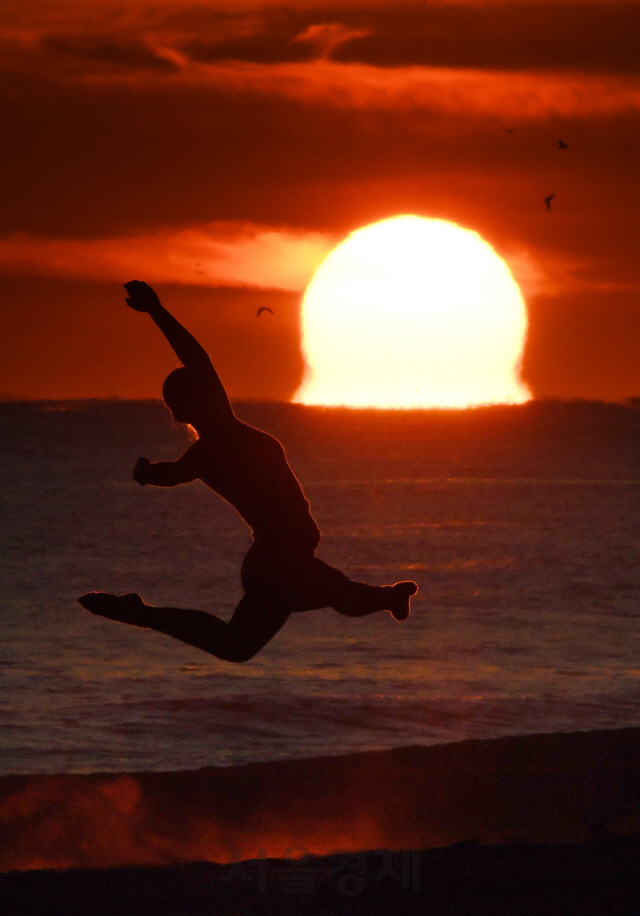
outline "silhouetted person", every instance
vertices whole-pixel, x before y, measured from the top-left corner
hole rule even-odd
[[[136,594],[117,596],[95,591],[77,600],[91,612],[113,620],[159,631],[228,661],[241,662],[251,659],[281,628],[292,613],[329,607],[348,617],[360,617],[387,609],[398,621],[408,618],[410,597],[418,590],[414,581],[379,587],[355,582],[313,555],[321,537],[300,485],[287,462],[282,445],[277,439],[237,419],[221,382],[205,350],[161,304],[155,292],[144,281],[125,283],[130,308],[148,313],[169,342],[183,366],[170,373],[163,385],[163,397],[175,420],[192,426],[199,438],[177,461],[152,463],[140,457],[132,475],[139,484],[170,487],[199,478],[232,505],[253,531],[254,542],[242,563],[241,580],[245,593],[228,623],[203,611],[149,606]]]

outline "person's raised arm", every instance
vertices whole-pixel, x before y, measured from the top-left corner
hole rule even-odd
[[[153,321],[162,332],[182,364],[203,383],[213,389],[212,393],[228,402],[228,397],[206,351],[201,345],[162,305],[155,291],[144,281],[133,280],[123,285],[128,294],[126,302],[132,309],[149,314]]]
[[[162,332],[183,365],[194,372],[198,373],[210,371],[214,368],[206,351],[192,335],[163,307],[155,291],[144,281],[133,280],[123,285],[129,295],[125,302],[134,310],[149,314],[152,319]]]

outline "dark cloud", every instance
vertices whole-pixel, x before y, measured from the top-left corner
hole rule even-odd
[[[65,55],[112,66],[161,67],[170,64],[152,49],[157,40],[197,61],[235,60],[262,63],[293,62],[311,59],[319,53],[316,44],[298,39],[311,28],[342,28],[346,36],[331,49],[332,59],[384,67],[413,66],[461,67],[500,70],[573,70],[637,74],[640,70],[640,8],[636,2],[574,2],[529,0],[508,2],[414,2],[410,3],[368,4],[262,4],[254,9],[244,5],[219,7],[203,4],[152,8],[133,5],[125,15],[105,15],[102,30],[99,16],[41,17],[28,25],[40,38],[40,59]],[[17,42],[27,60],[35,61],[33,44]],[[5,41],[5,54],[11,46],[11,39]]]
[[[508,135],[499,116],[448,116],[408,110],[355,110],[327,104],[211,87],[171,84],[90,86],[12,80],[10,96],[0,101],[4,135],[0,225],[3,235],[20,231],[51,237],[106,237],[224,219],[341,232],[402,211],[451,219],[476,229],[500,248],[515,243],[580,263],[590,257],[595,267],[589,279],[634,282],[639,270],[634,252],[640,199],[637,165],[640,149],[637,115],[614,119],[604,115],[585,123],[581,117],[530,120]],[[541,200],[555,192],[554,211],[548,215]],[[571,143],[561,154],[556,147],[560,134]]]
[[[366,62],[381,66],[425,65],[498,69],[575,69],[585,71],[639,72],[640,64],[640,8],[635,4],[600,3],[550,4],[536,2],[516,3],[418,5],[411,11],[395,11],[391,8],[361,18],[362,24],[368,24],[372,33],[336,50],[335,59]]]
[[[72,62],[89,66],[96,64],[110,68],[129,70],[145,70],[174,71],[178,68],[175,62],[159,55],[147,46],[142,40],[126,41],[110,40],[106,38],[65,38],[54,36],[44,37],[40,45],[40,50],[43,56],[50,59],[50,63],[61,62]]]
[[[640,7],[634,3],[496,3],[417,3],[374,8],[336,6],[267,10],[261,22],[254,22],[251,31],[208,40],[205,33],[183,43],[180,48],[195,59],[205,61],[232,59],[265,63],[303,60],[313,55],[313,48],[295,40],[310,26],[335,23],[367,33],[339,44],[332,53],[332,59],[388,67],[413,65],[503,69],[577,69],[590,72],[638,73],[640,68]]]

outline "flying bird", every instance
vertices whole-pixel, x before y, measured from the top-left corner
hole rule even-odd
[[[551,210],[551,201],[557,196],[553,193],[543,199],[546,206],[549,211]]]
[[[566,149],[568,146],[567,142],[566,144],[562,139],[558,139],[558,149],[561,150]]]
[[[271,313],[272,315],[274,314],[273,310],[268,307],[259,307],[257,311],[257,317],[259,317],[261,313],[266,311],[267,312]]]

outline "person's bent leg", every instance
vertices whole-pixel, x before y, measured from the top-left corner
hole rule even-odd
[[[251,659],[278,633],[290,616],[290,612],[283,603],[278,602],[270,597],[257,594],[244,594],[226,627],[223,650],[228,661],[242,662]]]
[[[94,614],[113,620],[163,633],[224,660],[235,662],[248,661],[272,638],[285,623],[289,615],[288,611],[270,609],[245,597],[240,602],[229,623],[203,611],[196,610],[158,607],[145,604],[138,594],[118,596],[94,591],[77,599],[81,605]]]

